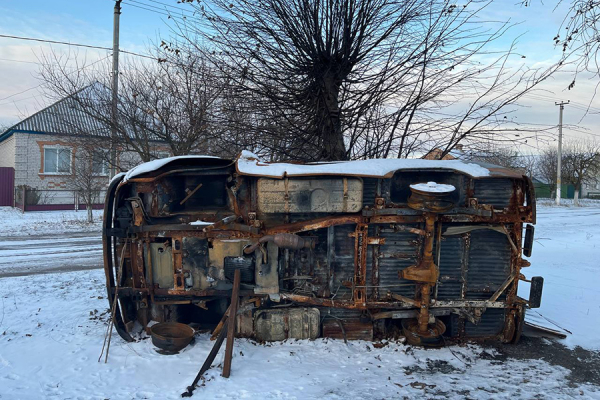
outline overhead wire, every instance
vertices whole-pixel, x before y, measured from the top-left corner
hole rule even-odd
[[[186,21],[187,16],[181,16],[175,15],[171,13],[167,10],[168,11],[158,11],[162,9],[155,6],[150,5],[133,0],[125,0],[122,4],[128,5],[133,7],[151,12],[161,15],[165,16],[170,19],[175,19],[183,21]],[[154,8],[148,8],[152,6]]]
[[[165,6],[166,7],[173,8],[179,10],[185,11],[189,13],[195,14],[195,12],[193,11],[182,7],[171,5],[170,4],[155,0],[147,0],[147,1]]]
[[[92,66],[112,56],[110,55],[101,58],[97,60],[90,64],[82,66],[82,67],[68,73],[66,75],[70,75],[74,73],[83,71],[83,70]],[[2,101],[27,92],[34,89],[38,88],[44,84],[40,82],[40,84],[22,91],[5,97],[0,99]],[[24,101],[38,96],[32,96],[30,97],[16,100],[4,103],[0,103],[0,105],[10,104],[19,101]]]
[[[112,51],[113,49],[109,47],[105,47],[93,45],[69,42],[44,39],[27,37],[12,35],[0,34],[0,38],[17,39],[19,40],[32,41],[44,43],[65,45],[70,46],[87,48]],[[120,49],[119,52],[122,53],[155,60],[158,58],[151,56]]]

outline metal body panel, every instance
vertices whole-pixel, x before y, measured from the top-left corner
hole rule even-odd
[[[174,284],[172,246],[159,243],[150,243],[150,253],[149,255],[146,249],[146,260],[151,260],[152,266],[151,270],[152,274],[152,281],[159,286],[157,287],[168,289],[173,288]],[[151,271],[147,269],[147,274]],[[150,278],[148,275],[146,279]]]
[[[255,334],[257,339],[265,341],[279,341],[287,339],[316,339],[320,333],[320,313],[318,309],[314,308],[287,308],[289,309],[265,310],[257,312],[255,316]]]
[[[262,178],[257,180],[258,210],[264,213],[279,213],[283,210],[289,213],[321,212],[330,213],[347,213],[358,212],[362,207],[363,185],[361,179],[345,178],[336,179],[332,178],[318,179],[285,179],[281,180]]]

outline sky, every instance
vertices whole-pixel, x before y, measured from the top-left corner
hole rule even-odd
[[[3,0],[0,4],[0,35],[9,35],[85,44],[102,47],[112,47],[113,9],[115,1],[109,0],[28,0]],[[10,126],[53,102],[50,94],[44,91],[39,75],[44,56],[53,53],[66,57],[85,58],[88,64],[111,55],[109,50],[86,49],[54,44],[50,44],[0,37],[0,127]],[[522,63],[527,69],[550,65],[560,57],[560,50],[554,48],[552,39],[556,34],[565,15],[568,2],[563,2],[555,9],[557,0],[549,1],[532,0],[530,6],[524,7],[516,0],[496,0],[489,5],[478,15],[482,20],[505,21],[515,24],[494,46],[499,50],[505,50],[516,39],[518,55],[525,55],[512,62]],[[573,90],[566,90],[574,76],[567,71],[558,74],[542,84],[535,93],[523,99],[515,116],[517,120],[546,125],[556,125],[558,121],[559,107],[555,106],[555,101],[572,101],[564,109],[564,134],[567,139],[583,138],[600,140],[600,112],[600,96],[593,97],[599,80],[580,75]],[[188,5],[178,4],[176,0],[123,0],[120,24],[120,49],[146,54],[150,45],[172,33],[165,10],[166,4],[177,16],[181,9],[190,9]],[[514,143],[525,151],[537,152],[541,147],[554,144],[544,141],[530,141],[526,144]],[[585,110],[589,104],[593,110],[586,115]]]

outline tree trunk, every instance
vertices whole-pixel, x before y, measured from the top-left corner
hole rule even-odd
[[[88,212],[87,221],[88,223],[92,223],[93,221],[93,214],[92,212],[93,208],[91,202],[88,202],[87,207],[87,214]]]
[[[574,204],[575,206],[579,206],[579,197],[580,187],[578,186],[575,187],[574,200]]]
[[[323,149],[320,159],[326,161],[332,161],[347,160],[347,157],[341,123],[341,117],[339,107],[339,96],[340,86],[332,76],[328,76],[323,79],[322,91],[323,101],[318,101],[317,120],[319,134],[323,142]]]

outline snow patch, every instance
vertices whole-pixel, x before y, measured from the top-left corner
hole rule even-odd
[[[196,221],[190,222],[189,225],[198,226],[210,225],[214,224],[212,222],[208,222],[200,220],[198,220]]]
[[[455,187],[453,185],[445,184],[439,184],[435,182],[429,182],[425,183],[414,184],[410,185],[410,188],[424,192],[433,193],[448,193],[454,191]]]

